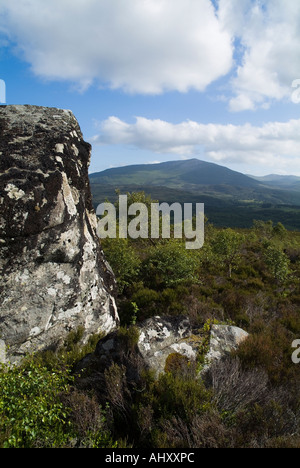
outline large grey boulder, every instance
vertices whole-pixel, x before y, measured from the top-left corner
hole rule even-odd
[[[70,331],[80,327],[84,329],[83,342],[92,334],[100,332],[108,333],[118,325],[119,321],[114,299],[115,279],[105,259],[96,234],[96,217],[93,210],[88,175],[91,151],[91,146],[84,141],[78,122],[71,111],[33,106],[0,106],[0,338],[6,344],[8,358],[11,362],[18,361],[24,354],[59,345]]]

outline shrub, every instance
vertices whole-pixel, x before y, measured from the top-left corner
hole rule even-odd
[[[256,369],[244,370],[241,363],[237,358],[233,359],[229,358],[217,362],[210,367],[210,374],[211,384],[213,391],[213,403],[216,404],[220,412],[225,416],[236,414],[238,411],[243,410],[252,405],[264,402],[268,397],[269,392],[268,385],[268,377],[266,372]]]
[[[160,303],[160,294],[156,291],[152,289],[145,288],[141,288],[141,289],[134,293],[132,297],[132,301],[137,304],[139,310],[138,315],[138,320],[143,320],[150,317],[154,315],[158,315],[157,311]]]
[[[180,241],[170,239],[167,243],[161,244],[152,250],[144,264],[144,273],[146,282],[152,287],[169,287],[180,283],[189,282],[197,282],[196,271],[197,262],[191,251],[186,250],[185,244]]]
[[[226,427],[217,411],[210,411],[200,415],[194,415],[188,424],[179,417],[175,417],[162,423],[162,427],[164,439],[164,443],[163,448],[174,448],[178,449],[183,448],[189,448],[193,449],[202,448],[230,448],[233,443],[230,429]]]
[[[0,373],[0,412],[1,416],[0,431],[1,445],[6,448],[23,448],[46,447],[50,448],[64,446],[69,442],[71,429],[68,419],[68,410],[60,400],[61,393],[69,390],[69,374],[61,371],[50,371],[43,367],[36,366],[32,363],[23,368],[3,368]]]
[[[289,332],[281,325],[276,323],[272,326],[268,327],[264,326],[262,330],[252,334],[242,343],[236,353],[245,368],[250,369],[260,368],[266,371],[272,384],[283,384],[291,380],[297,371],[297,366],[293,365],[291,358],[291,344],[293,341],[293,335]]]
[[[68,418],[76,435],[76,446],[84,448],[114,448],[118,445],[112,441],[111,436],[106,423],[106,413],[99,405],[95,396],[93,395],[90,396],[74,388],[68,393],[63,396],[62,400],[69,411],[69,416]]]
[[[200,414],[208,409],[210,405],[210,391],[206,389],[204,385],[200,380],[196,379],[193,367],[191,367],[190,374],[187,371],[183,377],[177,374],[170,373],[161,375],[159,379],[155,384],[154,393],[152,396],[156,417],[167,419],[169,419],[175,416],[181,418],[187,422],[193,414]]]
[[[232,272],[239,264],[241,260],[241,247],[245,241],[245,237],[237,232],[236,232],[231,229],[227,229],[222,231],[218,232],[212,241],[212,250],[215,255],[214,261],[218,263],[221,266],[223,266],[227,269],[228,275],[231,279]]]
[[[88,339],[86,344],[82,345],[81,341],[83,336],[84,331],[84,327],[78,327],[78,329],[72,330],[67,336],[62,346],[56,350],[45,350],[37,353],[24,360],[25,365],[32,363],[37,366],[46,368],[50,371],[53,369],[59,369],[63,371],[67,368],[71,369],[82,359],[88,354],[93,353],[99,340],[103,337],[102,333],[91,335]]]
[[[131,246],[128,239],[108,239],[102,239],[102,246],[108,261],[113,270],[115,275],[116,275],[119,292],[123,293],[125,288],[132,284],[139,274],[140,260],[134,249]]]
[[[138,327],[134,326],[129,326],[131,327],[121,327],[118,331],[118,337],[121,341],[126,351],[134,351],[135,348],[138,342],[140,334]]]
[[[104,374],[105,380],[106,398],[109,403],[114,411],[114,416],[124,424],[124,419],[126,422],[126,418],[130,410],[129,402],[130,398],[130,393],[128,389],[126,377],[126,366],[120,365],[113,363],[110,368],[105,370]]]

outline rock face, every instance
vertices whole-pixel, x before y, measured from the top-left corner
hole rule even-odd
[[[5,342],[2,340],[0,340],[0,363],[5,364],[6,362],[6,349]]]
[[[12,362],[17,361],[26,353],[59,345],[68,333],[80,326],[84,328],[84,340],[97,331],[108,333],[118,325],[118,316],[114,299],[115,281],[113,274],[103,255],[96,233],[96,217],[93,211],[88,175],[91,146],[84,141],[77,121],[71,111],[31,106],[0,106],[0,338],[6,345],[8,359]]]

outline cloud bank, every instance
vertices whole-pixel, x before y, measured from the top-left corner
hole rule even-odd
[[[202,91],[212,82],[230,71],[233,63],[233,51],[230,33],[224,30],[215,13],[211,0],[53,0],[49,1],[33,0],[11,0],[0,7],[1,18],[0,27],[16,45],[37,75],[49,79],[68,80],[78,83],[83,89],[93,82],[115,89],[121,89],[131,93],[156,94],[171,90],[185,92],[192,88]]]
[[[217,163],[243,164],[270,167],[271,173],[275,168],[284,174],[292,172],[300,175],[300,120],[291,120],[285,123],[277,122],[268,123],[259,128],[250,124],[240,125],[233,125],[203,124],[191,121],[175,124],[159,120],[151,120],[137,116],[135,124],[129,124],[116,117],[111,117],[99,124],[100,133],[92,139],[92,144],[109,145],[115,144],[122,145],[130,145],[139,149],[146,150],[161,154],[175,154],[181,156],[195,156],[203,151],[206,157]]]
[[[0,31],[4,40],[9,39],[26,61],[30,63],[33,71],[38,76],[52,80],[67,80],[84,90],[93,83],[112,89],[121,89],[127,93],[158,94],[172,90],[183,92],[193,89],[202,91],[221,77],[227,76],[227,97],[231,111],[240,111],[270,106],[272,102],[290,98],[290,87],[293,80],[300,78],[300,2],[296,0],[212,0],[55,0],[48,1],[34,0],[10,0],[0,5]]]

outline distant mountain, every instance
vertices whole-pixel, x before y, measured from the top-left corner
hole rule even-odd
[[[266,176],[261,177],[253,176],[248,176],[250,177],[257,181],[266,185],[277,187],[280,187],[288,189],[296,190],[300,190],[300,177],[295,176],[291,175],[286,175],[288,176],[282,175],[271,174]]]
[[[176,161],[154,164],[134,165],[110,169],[97,173],[90,174],[90,180],[94,207],[108,199],[112,202],[116,200],[115,190],[120,189],[121,193],[137,191],[143,191],[159,202],[172,203],[176,201],[182,203],[205,203],[206,213],[210,221],[219,226],[238,227],[251,227],[254,219],[271,220],[275,222],[282,222],[287,228],[300,230],[300,190],[296,189],[297,180],[284,180],[279,176],[270,176],[266,178],[255,178],[229,169],[223,166],[194,159],[182,161]]]
[[[159,164],[134,165],[130,166],[109,169],[99,173],[90,174],[90,179],[92,183],[99,183],[111,185],[140,185],[144,184],[148,186],[154,185],[175,188],[194,189],[200,186],[209,186],[228,185],[232,187],[245,187],[250,188],[261,187],[260,183],[252,178],[240,173],[219,165],[198,160],[199,159],[191,159],[191,160],[167,162]]]

